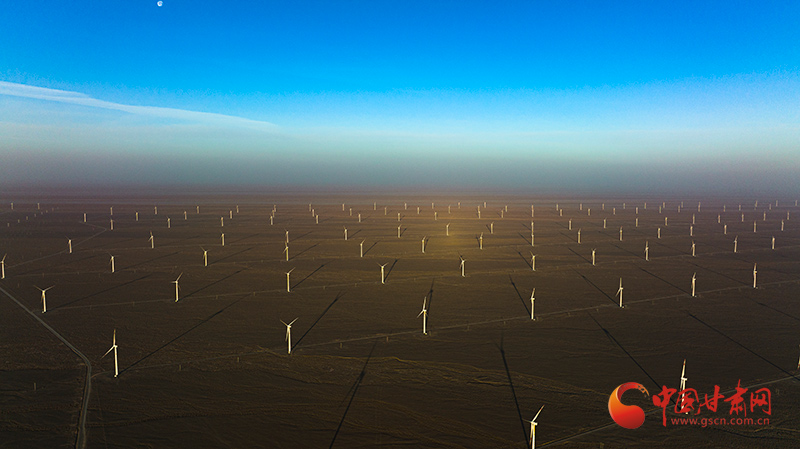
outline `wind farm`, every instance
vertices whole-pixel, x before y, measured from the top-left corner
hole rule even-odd
[[[800,446],[800,64],[797,46],[799,2],[444,2],[149,2],[40,3],[10,2],[0,21],[0,448],[390,448],[449,449],[796,448]]]
[[[75,437],[81,401],[82,372],[65,348],[25,312],[32,312],[89,358],[93,374],[86,412],[88,448],[108,441],[123,445],[177,426],[194,429],[188,440],[199,442],[233,423],[232,410],[250,410],[245,421],[266,432],[242,433],[241,442],[267,441],[306,446],[330,444],[359,445],[378,437],[388,445],[410,437],[422,447],[486,447],[494,444],[521,448],[530,443],[530,417],[546,403],[549,413],[537,419],[537,447],[582,444],[623,445],[626,437],[610,420],[603,404],[613,387],[634,379],[655,392],[664,384],[673,387],[675,366],[690,357],[697,391],[712,391],[714,386],[771,385],[773,410],[781,410],[783,424],[797,421],[797,324],[800,306],[794,299],[800,287],[800,229],[793,220],[762,219],[763,233],[746,233],[737,212],[723,212],[723,202],[704,199],[702,212],[674,214],[659,240],[649,240],[664,219],[656,208],[638,209],[639,227],[631,227],[622,242],[614,230],[636,216],[632,203],[661,202],[659,198],[626,199],[627,207],[612,198],[559,198],[557,211],[550,199],[530,197],[303,196],[267,194],[206,199],[152,198],[63,203],[14,197],[15,209],[5,208],[3,233],[2,328],[16,336],[9,348],[7,379],[21,396],[4,400],[13,417],[1,424],[14,442],[37,438],[34,428],[15,424],[43,419],[62,431],[50,437],[68,446]],[[190,220],[175,221],[156,246],[142,245],[161,216],[134,212],[158,202],[160,214],[177,214],[199,202],[202,207]],[[662,438],[705,446],[702,428],[666,428],[646,420],[644,440],[658,447]],[[724,437],[732,447],[745,447],[751,438],[782,438],[776,426],[740,429],[748,438]],[[402,217],[403,238],[395,238],[395,212],[432,201],[436,207]],[[206,249],[219,242],[219,215],[241,206],[224,225],[229,240],[208,259]],[[536,206],[536,259],[529,250],[530,205]],[[741,244],[734,254],[721,223],[740,233]],[[31,215],[37,201],[46,213],[17,224],[15,216]],[[116,331],[125,335],[125,356],[117,361]],[[360,242],[357,254],[342,236],[343,227]],[[117,229],[112,233],[107,225],[108,204],[113,204]],[[567,215],[581,230],[581,242],[568,230]],[[341,200],[362,214],[362,220],[341,210]],[[494,216],[482,203],[509,205]],[[65,232],[74,237],[72,254],[62,245]],[[284,256],[289,231],[294,252],[288,262]],[[793,201],[784,200],[780,217],[795,209]],[[420,417],[445,426],[418,427]],[[291,404],[297,402],[313,403],[316,413]],[[434,212],[452,224],[448,230],[437,223]],[[188,403],[170,400],[172,394],[190,398]],[[114,352],[116,367],[101,359]],[[346,413],[337,403],[354,399]],[[64,413],[45,412],[56,402]],[[772,234],[783,243],[772,250]],[[771,331],[755,334],[747,330],[762,327]],[[664,199],[667,206],[680,204],[677,199]],[[357,395],[346,390],[358,381]],[[304,209],[313,202],[314,218]]]

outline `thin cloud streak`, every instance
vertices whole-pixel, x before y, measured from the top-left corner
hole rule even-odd
[[[0,95],[4,95],[31,99],[49,101],[119,111],[132,114],[201,123],[243,127],[270,132],[275,132],[279,129],[278,125],[268,122],[221,114],[185,110],[181,109],[147,106],[139,106],[116,103],[93,98],[83,93],[31,86],[27,85],[0,81]]]

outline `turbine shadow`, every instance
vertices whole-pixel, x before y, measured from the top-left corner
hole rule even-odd
[[[507,376],[518,415],[519,420],[524,440],[527,441],[528,437],[525,422],[522,416],[521,411],[516,393],[505,354],[503,343],[503,336],[501,336],[501,340],[498,348],[500,352],[505,370]]]
[[[532,264],[531,264],[529,259],[522,255],[521,252],[517,251],[518,255],[523,259],[528,267],[528,268],[532,268]]]
[[[389,268],[385,275],[384,280],[388,280],[389,276],[393,270],[399,260],[400,259],[395,259],[391,266]]]
[[[202,287],[183,296],[178,296],[182,299],[185,299],[191,296],[212,286],[230,278],[235,275],[246,270],[243,268],[231,274]]]
[[[147,264],[154,261],[175,255],[180,253],[177,251],[172,253],[156,257],[142,262],[125,267],[126,270],[132,268],[142,265]]]
[[[518,232],[517,234],[528,244],[530,244],[530,239],[527,237]]]
[[[345,292],[339,292],[336,296],[332,302],[327,306],[321,314],[312,324],[306,331],[294,344],[291,349],[293,349],[299,345],[300,343],[306,336],[316,325],[325,315],[338,300],[343,296],[344,296]]]
[[[366,255],[368,253],[377,245],[378,241],[377,241],[373,243],[368,249],[364,251],[364,255]]]
[[[182,333],[172,339],[127,367],[121,370],[120,373],[121,374],[137,365],[160,351],[166,347],[212,319],[223,312],[243,299],[248,297],[251,295],[247,294],[232,302],[203,320],[194,325]]]
[[[639,368],[653,383],[656,389],[658,389],[660,384],[653,378],[633,356],[620,344],[618,340],[594,318],[591,314],[587,312],[587,315],[592,319],[611,341],[623,351]]]
[[[151,273],[136,279],[131,280],[127,282],[111,287],[74,300],[60,305],[56,307],[53,307],[53,311],[63,307],[66,307],[89,298],[102,294],[120,287],[122,287],[147,278],[153,275],[153,273]]]
[[[329,449],[333,448],[334,444],[343,425],[349,410],[360,386],[365,376],[367,367],[378,341],[375,341],[367,357],[364,365],[356,381],[348,393],[350,398],[335,432],[329,447]]]
[[[689,294],[690,294],[690,291],[684,289],[676,285],[649,271],[645,269],[640,266],[636,265],[639,269],[652,276],[673,287],[684,293]]]
[[[591,263],[591,260],[578,253],[574,250],[573,249],[568,247],[569,250],[582,259],[587,262]]]
[[[605,296],[608,300],[615,304],[619,304],[618,303],[615,299],[611,297],[604,291],[591,281],[585,276],[576,270],[573,270],[580,276],[585,280],[588,284],[592,286]]]
[[[323,263],[316,269],[310,273],[305,277],[291,287],[291,288],[295,288],[311,277],[314,274],[323,268],[326,264]]]
[[[290,261],[291,260],[295,258],[298,257],[312,249],[318,246],[319,244],[317,243],[307,248],[300,252],[299,252],[292,257],[290,257]]]
[[[359,234],[362,230],[360,229],[358,230],[357,230],[353,233],[348,236],[348,239],[352,238]]]
[[[213,263],[209,263],[209,265],[213,265],[214,264],[219,263],[225,260],[241,254],[248,251],[253,249],[253,246],[248,248],[240,251],[229,255],[220,259],[215,260]]]
[[[510,274],[509,275],[509,279],[514,289],[523,305],[525,309],[527,314],[530,315],[530,310],[527,305],[525,300],[522,296],[517,287]]]

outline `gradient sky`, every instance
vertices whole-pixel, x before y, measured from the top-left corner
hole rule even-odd
[[[589,193],[739,193],[800,194],[800,2],[605,2],[549,1],[503,2],[274,1],[254,2],[166,0],[160,8],[154,0],[3,2],[0,31],[0,185],[199,185],[206,184],[372,188],[435,187]]]

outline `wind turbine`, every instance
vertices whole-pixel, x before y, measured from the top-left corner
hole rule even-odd
[[[649,241],[646,241],[644,252],[645,254],[645,260],[648,261],[649,261]]]
[[[530,430],[530,445],[531,449],[535,449],[535,432],[537,424],[536,420],[543,408],[544,404],[536,414],[532,420],[528,421],[531,425]]]
[[[68,251],[70,255],[72,252],[72,243],[71,239],[68,239]]]
[[[490,234],[493,234],[493,224],[495,223],[491,222],[490,225]]]
[[[179,280],[182,275],[182,273],[181,273],[175,281],[173,281],[171,282],[175,284],[175,302],[178,302],[179,300]]]
[[[446,226],[446,236],[449,236],[449,230],[450,224],[449,222]]]
[[[568,221],[568,230],[572,230],[572,220],[571,217]]]
[[[220,219],[220,226],[223,227],[224,227],[224,217],[221,216]]]
[[[137,221],[139,221],[139,214],[137,210],[135,213],[135,221],[139,222]]]
[[[757,231],[756,232],[757,226],[757,221],[754,220],[753,227],[753,232],[756,233]]]
[[[535,268],[535,260],[536,256],[531,252],[531,263],[532,271],[536,271]]]
[[[577,232],[577,243],[580,244],[581,242],[581,230],[580,228]]]
[[[596,265],[595,261],[595,257],[596,249],[592,249],[592,265],[594,266]]]
[[[689,232],[690,230],[690,236],[693,236],[693,225],[690,225]]]
[[[289,261],[289,250],[288,243],[285,244],[285,248],[283,252],[284,254],[285,252],[286,257],[286,261]]]
[[[726,224],[722,227],[724,228],[723,230],[724,235],[727,235],[727,224]]]
[[[150,235],[150,236],[148,240],[151,244],[151,249],[154,249],[154,237],[151,230]]]
[[[221,233],[221,246],[225,246],[225,234],[223,233]]]
[[[691,291],[692,291],[691,295],[692,297],[696,297],[695,291],[696,283],[696,272],[695,272],[692,277],[691,284]]]
[[[397,237],[400,238],[401,238],[401,225],[398,225],[397,230]]]
[[[115,271],[115,256],[111,255],[110,256],[110,262],[111,272],[114,273]]]
[[[661,239],[661,229],[659,226],[657,229],[657,238],[660,239]]]
[[[619,306],[620,308],[624,308],[623,301],[623,293],[622,278],[620,278],[620,283],[619,288],[615,296],[619,296]]]
[[[116,328],[113,333],[112,345],[109,349],[101,358],[103,358],[111,352],[113,351],[114,355],[115,373],[114,377],[118,377],[119,372],[118,367],[118,356],[117,349],[118,347],[116,343]]]
[[[427,300],[427,296],[425,296],[421,312],[418,315],[418,317],[422,316],[423,320],[423,334],[427,336],[427,308],[426,304]]]
[[[623,228],[621,225],[619,232],[619,241],[622,241],[623,239]]]
[[[694,241],[692,241],[691,250],[692,257],[695,257],[696,255],[696,246]]]
[[[756,265],[758,265],[754,263],[753,272],[753,287],[754,289],[757,288],[757,282],[756,284],[757,276],[757,270]]]
[[[201,248],[203,251],[204,266],[207,267],[208,265],[207,250],[201,247]]]
[[[5,253],[2,259],[0,259],[0,279],[5,279],[5,260],[7,256]]]
[[[348,237],[347,228],[345,227],[343,227],[344,231],[344,240],[347,241]]]
[[[158,211],[157,206],[154,206],[154,215],[157,215],[158,213]]]
[[[460,256],[460,262],[461,276],[464,277],[465,277],[465,259],[462,259],[464,258]]]
[[[167,224],[168,229],[171,228],[171,220],[168,216],[167,218]]]
[[[479,249],[483,250],[483,233],[481,233],[479,237]]]
[[[292,268],[288,272],[284,273],[286,274],[287,288],[287,292],[290,292],[290,276],[291,272],[296,268]]]
[[[425,241],[427,236],[424,236],[421,241],[421,251],[423,255],[425,252]]]
[[[110,219],[110,230],[114,231],[114,221],[113,219],[114,218]]]
[[[47,291],[55,286],[51,286],[47,288],[43,289],[39,288],[39,287],[34,285],[34,287],[40,290],[41,292],[41,297],[43,309],[42,308],[42,313],[46,313],[47,310],[46,305],[46,291]]]
[[[184,219],[185,221],[188,220],[188,215],[186,210],[184,210]]]
[[[85,212],[83,215],[83,222],[86,223],[87,221],[87,215]]]
[[[381,283],[384,284],[385,284],[385,268],[387,264],[388,266],[388,262],[385,264],[378,264],[381,268]]]
[[[286,337],[288,354],[289,354],[290,356],[292,347],[291,340],[291,330],[292,324],[299,318],[296,318],[289,323],[288,323],[281,321],[286,327]]]
[[[734,253],[737,253],[738,245],[738,235],[737,235],[734,240]]]
[[[534,306],[535,302],[535,286],[532,291],[530,299],[531,303],[531,320],[535,320]]]
[[[686,388],[686,381],[689,379],[685,377],[685,370],[686,360],[684,359],[683,363],[681,376],[680,379],[680,387],[679,392],[685,390]],[[681,403],[682,405],[685,400],[685,395],[681,395]],[[683,413],[689,413],[688,409]]]
[[[360,241],[360,257],[363,258],[363,243],[366,241],[364,240],[363,239],[361,243]]]
[[[775,238],[773,235],[771,242],[771,249],[774,250],[775,248]]]

